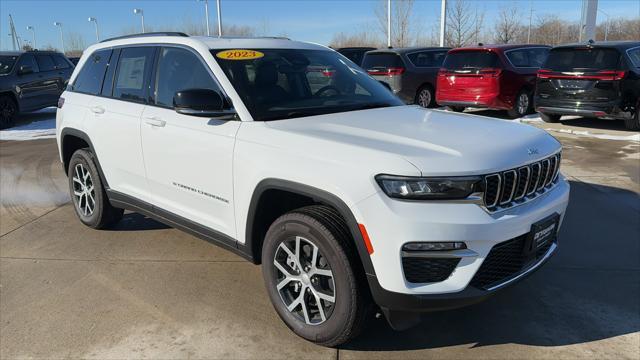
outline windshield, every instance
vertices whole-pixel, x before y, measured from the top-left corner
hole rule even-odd
[[[336,52],[320,50],[277,49],[243,50],[216,50],[211,51],[255,120],[260,121],[275,120],[381,107],[398,106],[403,104],[389,90]]]
[[[18,56],[0,56],[0,75],[6,74],[10,73],[15,63],[18,58]]]
[[[474,69],[493,68],[499,67],[499,61],[498,57],[495,53],[487,51],[457,51],[448,53],[445,59],[443,66],[445,69],[452,70]]]
[[[559,49],[551,50],[544,66],[545,69],[562,72],[566,71],[583,70],[613,70],[617,68],[619,63],[620,54],[616,49],[606,48],[561,48]]]

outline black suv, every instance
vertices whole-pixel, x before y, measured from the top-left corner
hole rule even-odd
[[[391,89],[400,99],[409,104],[418,104],[424,107],[435,107],[435,94],[437,74],[450,48],[434,47],[427,48],[407,48],[389,49],[370,51],[365,54],[362,66],[374,79],[387,83]]]
[[[0,130],[14,125],[16,113],[33,111],[56,105],[61,94],[64,90],[75,66],[61,53],[46,51],[30,51],[28,52],[0,52]]]
[[[574,44],[555,47],[551,50],[545,63],[538,72],[535,99],[535,107],[545,122],[558,122],[562,115],[575,115],[598,118],[623,119],[627,128],[631,130],[640,130],[639,110],[640,106],[640,42],[635,41],[615,42],[600,42],[596,43],[592,41],[586,44]]]

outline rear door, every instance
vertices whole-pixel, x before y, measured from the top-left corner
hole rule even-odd
[[[60,90],[60,94],[66,88],[68,81],[73,71],[74,67],[72,63],[65,57],[61,54],[52,54],[53,59],[56,67],[57,73],[57,78],[59,82]]]
[[[46,104],[42,97],[46,97],[46,91],[43,83],[43,79],[39,71],[38,65],[33,55],[29,53],[24,53],[19,59],[17,63],[15,72],[16,76],[16,80],[14,89],[19,99],[19,106],[21,111],[27,111],[38,108]],[[33,72],[21,74],[19,69],[29,67],[30,67]]]
[[[405,54],[412,66],[412,74],[403,79],[404,90],[415,94],[422,85],[429,84],[435,89],[436,83],[436,77],[439,70],[443,63],[448,51],[446,48],[442,50],[425,50]]]
[[[619,51],[615,48],[591,47],[564,48],[552,49],[542,69],[538,73],[538,93],[543,98],[549,97],[561,100],[567,100],[575,102],[604,102],[616,100],[620,89],[620,81],[625,75]]]
[[[39,84],[41,87],[39,91],[40,95],[39,94],[40,105],[44,106],[47,105],[52,105],[56,104],[59,97],[63,90],[62,85],[60,82],[60,76],[53,58],[50,54],[34,54],[39,70]]]
[[[487,50],[462,50],[449,52],[443,64],[442,70],[438,76],[438,94],[445,99],[450,100],[472,101],[478,96],[498,95],[499,91],[499,78],[502,72],[502,64],[498,55],[491,51]]]

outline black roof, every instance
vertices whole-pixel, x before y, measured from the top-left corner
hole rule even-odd
[[[336,49],[336,51],[351,50],[366,50],[368,51],[377,49],[374,47],[361,46],[359,47],[344,47]]]
[[[596,42],[586,43],[587,42],[577,43],[565,44],[554,47],[553,49],[560,48],[565,48],[588,47],[598,47],[615,48],[619,50],[626,50],[630,48],[639,47],[640,45],[640,41],[594,41]]]
[[[368,52],[372,54],[377,53],[386,53],[405,54],[413,52],[421,51],[434,50],[449,50],[452,48],[448,47],[407,47],[403,48],[388,48],[375,50]]]
[[[21,55],[25,53],[41,53],[50,54],[57,53],[55,54],[60,54],[62,53],[57,51],[51,50],[30,50],[28,51],[0,51],[0,55],[7,56],[17,56]]]

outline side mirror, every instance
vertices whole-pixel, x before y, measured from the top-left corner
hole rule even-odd
[[[33,73],[33,68],[30,66],[26,65],[22,65],[18,70],[18,75],[24,75]]]
[[[221,94],[216,91],[208,89],[187,89],[176,92],[173,99],[173,104],[176,112],[181,114],[195,116],[211,118],[215,118],[219,120],[235,120],[237,115],[235,110],[225,109],[225,102]]]

